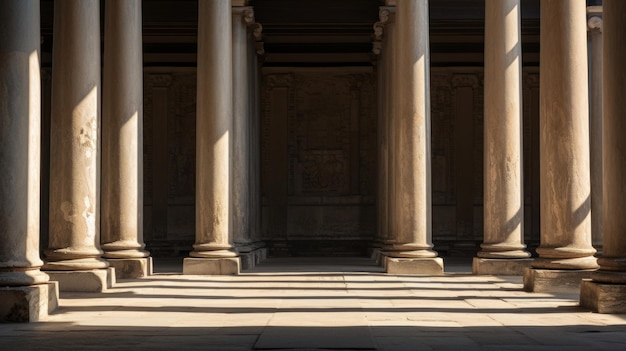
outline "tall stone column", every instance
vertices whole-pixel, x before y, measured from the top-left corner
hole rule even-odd
[[[116,270],[116,278],[136,278],[148,275],[151,270],[152,263],[143,241],[143,74],[141,0],[110,0],[105,3],[105,21],[102,120],[102,163],[101,240],[104,256]]]
[[[199,0],[198,37],[198,64],[196,140],[196,240],[189,258],[184,259],[183,274],[239,274],[240,260],[233,246],[232,228],[231,167],[233,132],[233,87],[232,64],[232,17],[230,0]]]
[[[523,242],[523,193],[522,180],[523,176],[522,141],[521,39],[520,0],[485,0],[485,29],[484,124],[484,239],[481,250],[473,260],[473,273],[478,274],[491,274],[522,275],[524,268],[530,265],[530,256]]]
[[[56,284],[48,283],[49,277],[39,269],[43,264],[39,255],[40,207],[40,152],[41,116],[40,61],[40,6],[38,0],[10,0],[0,2],[0,81],[0,168],[4,174],[0,178],[0,244],[0,322],[20,322],[37,321],[47,316],[49,311],[54,310],[57,304]]]
[[[243,269],[252,268],[258,260],[259,250],[263,245],[252,237],[255,230],[254,223],[257,214],[252,212],[257,209],[250,203],[261,200],[256,196],[257,192],[253,185],[257,174],[253,165],[254,158],[261,156],[255,152],[260,147],[254,145],[254,128],[259,129],[261,124],[255,123],[254,92],[252,88],[255,81],[256,58],[255,41],[251,32],[261,28],[255,21],[253,8],[248,6],[232,6],[232,21],[233,89],[233,154],[232,195],[233,239],[238,251]]]
[[[619,0],[603,0],[604,47],[603,66],[604,71],[603,84],[603,163],[604,167],[603,176],[604,183],[603,204],[603,251],[598,261],[600,268],[592,274],[592,280],[584,280],[581,287],[580,305],[600,313],[626,313],[626,217],[622,214],[626,204],[626,159],[624,159],[626,124],[624,109],[624,93],[626,89],[626,49],[623,44],[626,39],[626,25],[623,21],[626,16],[626,2]]]
[[[603,57],[602,29],[603,25],[602,14],[602,6],[587,6],[588,21],[589,57],[589,69],[590,79],[589,83],[590,109],[590,151],[591,173],[591,201],[592,243],[595,249],[600,252],[602,248],[602,216],[603,210],[602,205],[603,189],[602,174],[603,170],[602,161],[602,83],[603,67],[602,63]]]
[[[524,277],[524,288],[528,291],[540,292],[579,289],[580,280],[597,268],[595,250],[591,244],[591,203],[589,149],[589,121],[586,25],[586,8],[584,0],[542,0],[541,5],[540,125],[541,207],[541,242],[537,252],[539,256],[532,264],[532,269],[526,269]]]
[[[432,248],[432,225],[430,143],[430,90],[429,73],[430,69],[429,50],[429,34],[428,1],[420,0],[406,0],[397,2],[396,19],[396,56],[397,76],[394,82],[397,94],[396,105],[397,121],[393,127],[395,131],[393,150],[395,161],[393,165],[396,180],[394,202],[395,229],[390,233],[395,241],[387,254],[385,267],[388,273],[397,274],[443,274],[443,261]]]
[[[393,181],[391,174],[390,160],[393,155],[390,149],[390,128],[390,122],[392,118],[391,110],[393,97],[390,92],[392,86],[394,65],[392,61],[395,56],[393,50],[394,44],[393,40],[395,23],[395,6],[382,6],[379,11],[379,22],[374,23],[374,32],[373,53],[378,56],[376,65],[378,96],[378,109],[377,126],[378,146],[377,150],[378,162],[377,193],[377,236],[373,246],[373,258],[380,262],[384,251],[389,244],[390,217],[392,216],[390,209],[390,185]]]
[[[100,75],[100,0],[68,0],[54,2],[54,27],[52,93],[50,165],[49,246],[45,251],[46,263],[44,267],[53,280],[58,280],[62,291],[102,291],[111,285],[107,262],[101,258],[99,222],[99,173]]]

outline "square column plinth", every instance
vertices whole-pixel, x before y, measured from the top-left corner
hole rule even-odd
[[[53,281],[43,284],[21,287],[0,287],[0,322],[35,322],[43,320],[58,307],[58,283]]]
[[[111,267],[115,268],[115,279],[132,279],[144,277],[149,276],[153,274],[153,262],[152,257],[148,257],[144,258],[139,258],[117,259],[107,259]]]
[[[183,275],[238,275],[240,271],[240,257],[218,258],[199,258],[189,257],[184,259],[183,264]]]
[[[444,271],[443,263],[443,259],[439,257],[429,258],[396,258],[387,256],[385,259],[385,270],[387,274],[410,275],[443,275]]]
[[[524,290],[528,292],[545,293],[555,293],[559,292],[564,293],[579,293],[582,279],[590,278],[595,269],[585,270],[561,270],[526,268],[524,273],[524,277],[523,281],[524,285]]]
[[[606,284],[593,281],[590,279],[583,279],[581,284],[580,297],[580,306],[588,309],[594,312],[600,313],[621,314],[626,314],[626,285],[618,284]]]
[[[115,270],[112,266],[106,269],[101,269],[81,271],[44,271],[50,276],[50,280],[57,281],[59,284],[59,290],[63,292],[102,292],[115,285]]]
[[[472,273],[478,275],[503,275],[520,276],[524,275],[524,270],[530,266],[533,260],[532,258],[518,259],[498,259],[474,257],[472,264]]]

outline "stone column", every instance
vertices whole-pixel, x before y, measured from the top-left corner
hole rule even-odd
[[[232,228],[231,165],[233,132],[232,29],[231,0],[199,0],[198,37],[198,64],[196,140],[196,240],[189,258],[184,259],[183,274],[238,274],[240,269],[240,260],[233,246]]]
[[[579,289],[580,280],[597,268],[595,250],[591,244],[591,206],[589,148],[589,123],[586,24],[586,8],[584,0],[541,0],[541,7],[540,129],[541,195],[541,242],[537,252],[539,256],[524,273],[524,288],[528,291],[540,292]]]
[[[242,269],[252,268],[256,262],[260,243],[256,242],[252,237],[255,216],[251,202],[258,200],[253,188],[253,157],[258,157],[254,150],[259,148],[253,146],[253,122],[254,114],[253,103],[254,91],[250,88],[254,81],[254,69],[250,63],[256,54],[254,46],[255,42],[248,28],[255,24],[254,12],[252,7],[246,6],[232,6],[232,22],[233,88],[233,155],[232,194],[233,238],[240,256]],[[260,128],[255,122],[254,127]]]
[[[523,207],[522,164],[522,97],[520,0],[486,0],[485,11],[484,135],[484,239],[481,250],[473,260],[473,270],[474,274],[509,275],[522,275],[524,268],[530,265],[530,254],[523,243]]]
[[[136,278],[148,275],[151,270],[152,263],[143,241],[143,77],[141,0],[110,0],[105,3],[105,19],[102,124],[102,163],[101,240],[104,256],[116,270],[116,278]]]
[[[601,251],[602,247],[602,190],[603,186],[602,181],[602,88],[602,73],[603,69],[602,60],[603,51],[602,36],[602,28],[603,24],[602,15],[602,6],[589,6],[587,9],[588,19],[587,23],[588,27],[589,51],[589,70],[590,122],[591,199],[592,244],[596,250]]]
[[[45,250],[46,263],[44,267],[53,280],[58,280],[61,291],[103,291],[112,284],[107,268],[110,264],[101,258],[99,223],[99,177],[98,173],[99,157],[100,90],[100,0],[68,0],[54,2],[54,27],[52,93],[50,165],[49,247]]]
[[[391,234],[395,240],[391,248],[387,253],[386,272],[393,274],[443,274],[443,261],[432,249],[431,238],[432,234],[430,160],[430,129],[429,34],[428,1],[420,0],[405,0],[397,3],[396,20],[396,56],[397,76],[394,83],[396,87],[397,99],[393,101],[396,105],[397,120],[394,126],[395,134],[393,149],[395,160],[394,164],[396,181],[394,201],[395,227]]]
[[[603,87],[603,163],[604,167],[603,176],[604,183],[603,204],[603,251],[598,261],[600,269],[592,274],[592,280],[584,280],[581,288],[580,305],[600,313],[626,313],[626,217],[622,214],[626,204],[626,161],[624,157],[626,124],[624,109],[624,93],[626,89],[626,49],[623,44],[626,39],[626,25],[623,21],[626,16],[626,2],[619,0],[603,0],[604,48],[603,66],[604,70]]]
[[[378,161],[377,196],[377,225],[376,238],[373,247],[372,257],[383,263],[382,256],[388,244],[390,209],[390,184],[393,180],[390,174],[390,163],[391,153],[389,148],[390,144],[389,125],[392,118],[390,111],[392,97],[389,93],[392,82],[394,65],[390,62],[393,58],[393,39],[395,23],[395,7],[385,6],[379,8],[379,22],[374,23],[374,32],[373,53],[378,56],[376,66],[377,75],[378,111],[377,125],[378,147],[377,151]]]
[[[249,140],[250,128],[250,122],[249,107],[250,103],[248,61],[248,42],[247,21],[253,21],[252,7],[242,6],[233,6],[232,11],[232,35],[233,95],[233,124],[232,133],[233,145],[232,202],[233,236],[234,241],[238,248],[250,244],[250,215],[248,205],[250,198],[250,180],[249,176],[250,164]]]
[[[39,255],[40,206],[40,145],[41,123],[40,54],[40,8],[38,0],[11,0],[0,2],[0,81],[0,168],[4,174],[0,178],[0,244],[0,314],[0,322],[22,322],[37,321],[47,316],[57,305],[57,285],[49,282],[49,276],[39,270],[43,264]]]

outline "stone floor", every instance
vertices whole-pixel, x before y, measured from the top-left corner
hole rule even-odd
[[[293,259],[269,259],[253,270],[238,276],[181,276],[182,260],[155,260],[155,275],[144,279],[121,281],[106,293],[62,293],[58,312],[42,323],[0,325],[0,350],[342,350],[585,350],[626,350],[626,315],[606,315],[591,313],[578,308],[577,295],[523,293],[521,277],[474,276],[469,273],[471,259],[445,259],[447,275],[441,276],[392,276],[384,274],[368,259]]]

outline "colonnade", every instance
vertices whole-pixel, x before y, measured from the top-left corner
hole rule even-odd
[[[102,291],[112,284],[115,277],[138,277],[150,274],[151,261],[142,239],[142,109],[141,0],[106,1],[103,73],[100,77],[100,0],[56,0],[53,54],[49,244],[39,258],[40,123],[39,0],[8,0],[0,2],[1,37],[0,52],[0,167],[6,175],[0,178],[0,283],[2,296],[19,296],[11,303],[46,306],[28,311],[21,320],[36,320],[56,306],[57,282],[62,290]],[[524,274],[524,287],[530,291],[552,291],[582,283],[581,305],[601,312],[624,313],[626,292],[626,219],[616,213],[626,205],[623,183],[626,176],[622,116],[626,52],[621,44],[626,40],[626,4],[617,0],[604,0],[603,105],[603,254],[596,260],[591,233],[591,193],[585,0],[541,0],[541,65],[540,70],[541,243],[532,261],[523,241],[521,130],[521,37],[520,0],[486,0],[485,57],[485,239],[472,267],[477,274]],[[184,274],[238,274],[243,255],[261,248],[254,235],[259,217],[250,203],[259,202],[257,146],[258,114],[257,69],[253,33],[261,30],[245,1],[199,1],[196,166],[196,241],[183,267]],[[388,0],[381,10],[381,20],[376,26],[379,84],[379,238],[386,271],[393,274],[443,274],[443,261],[433,249],[431,215],[430,114],[428,0]]]
[[[617,313],[625,310],[624,263],[626,222],[614,211],[622,207],[624,170],[621,140],[618,136],[623,129],[618,119],[621,103],[619,97],[624,90],[624,68],[618,64],[625,49],[618,45],[626,29],[617,19],[624,18],[626,6],[617,1],[605,0],[604,13],[603,76],[596,69],[594,79],[604,81],[602,111],[593,113],[594,140],[602,138],[602,184],[594,187],[602,193],[602,223],[594,225],[596,242],[603,242],[603,252],[598,260],[592,242],[590,121],[587,48],[587,14],[585,1],[546,0],[541,2],[540,137],[541,242],[537,250],[538,257],[531,260],[523,239],[523,212],[521,80],[521,12],[519,0],[486,0],[485,18],[484,203],[484,241],[472,265],[475,274],[524,274],[524,289],[536,292],[578,289],[582,285],[581,304],[600,311]],[[380,12],[380,21],[374,25],[375,32],[374,53],[379,56],[377,66],[379,90],[379,140],[378,237],[387,271],[391,273],[436,273],[431,262],[417,261],[412,257],[437,256],[431,249],[430,198],[422,192],[430,193],[430,168],[428,143],[420,144],[430,136],[428,83],[428,54],[427,2],[416,0],[388,0]],[[412,262],[399,269],[395,263],[398,258]],[[606,17],[615,21],[607,28]],[[598,122],[602,127],[602,134],[597,131]]]

